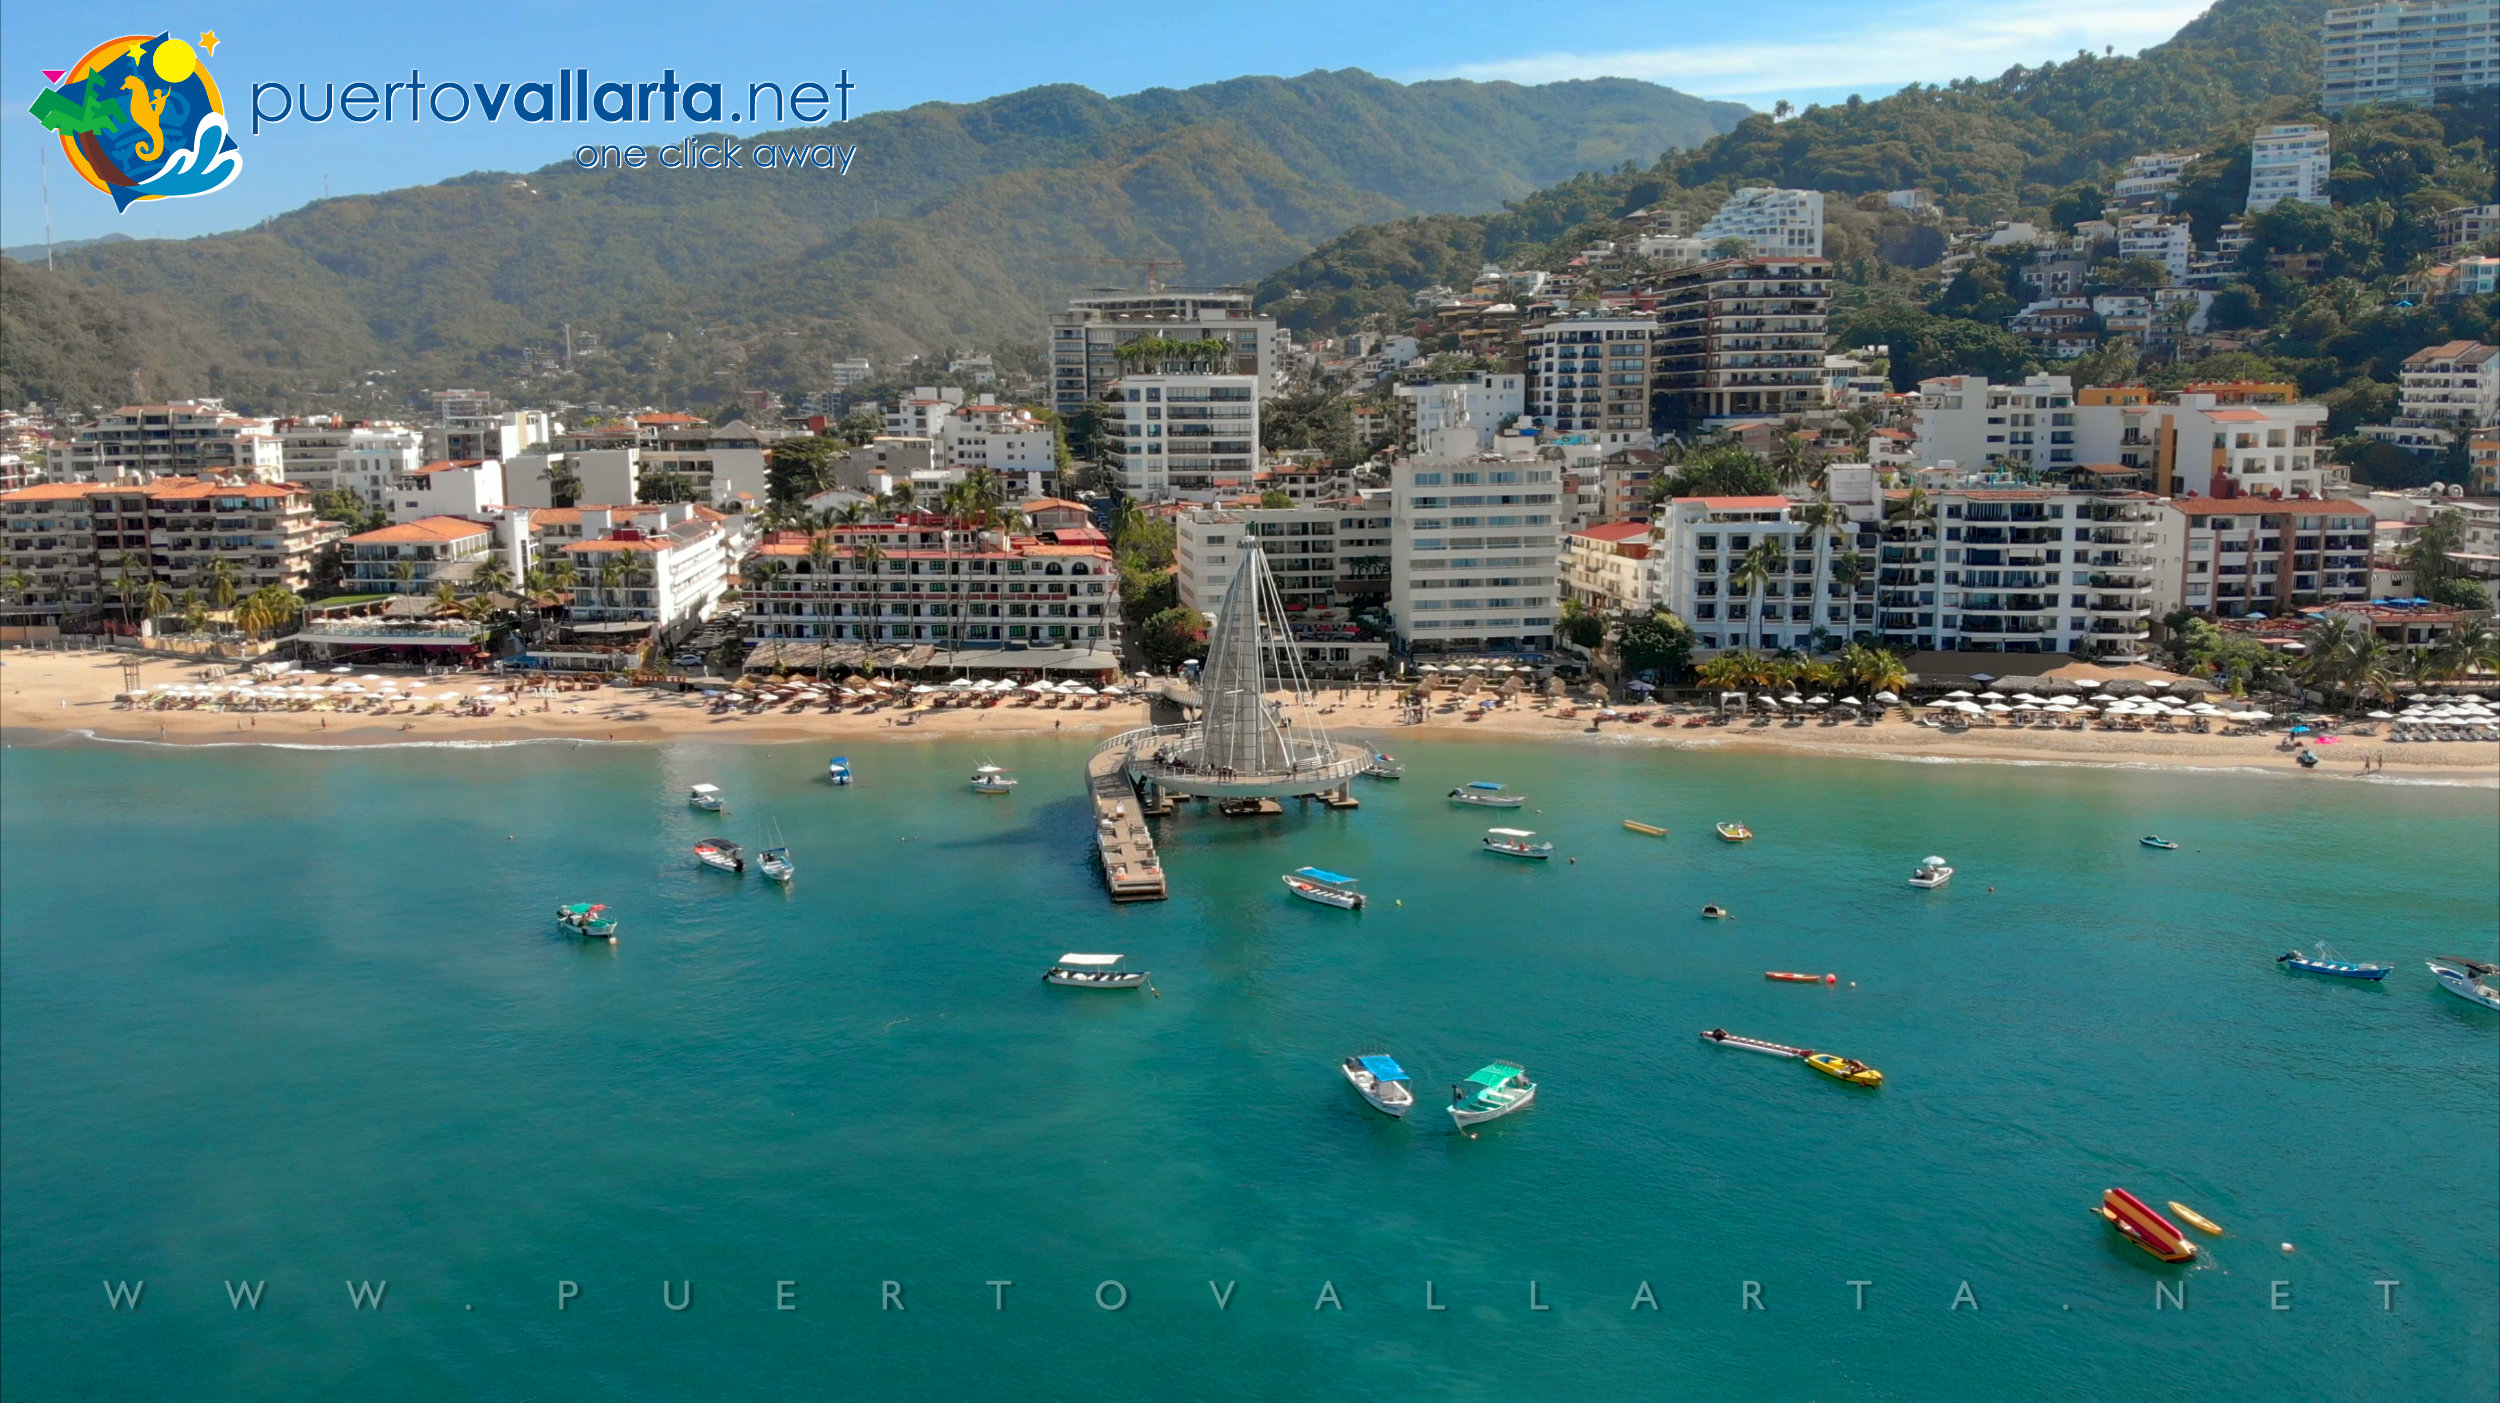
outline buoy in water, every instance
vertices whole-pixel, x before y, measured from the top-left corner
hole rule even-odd
[[[1825,981],[1827,985],[1837,983],[1836,975],[1827,973],[1825,977]]]
[[[2281,1243],[2281,1251],[2286,1254],[2292,1254],[2295,1250],[2294,1245],[2288,1242]]]

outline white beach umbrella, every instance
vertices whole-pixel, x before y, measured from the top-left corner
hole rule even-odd
[[[1858,707],[1864,705],[1859,699],[1853,696],[1845,696],[1839,700],[1838,705],[1853,707]]]
[[[1951,701],[1958,701],[1971,699],[1972,693],[1962,690],[1958,690],[1944,694],[1945,699]]]
[[[2249,720],[2260,721],[2272,719],[2272,713],[2261,710],[2253,710],[2244,714]]]
[[[1890,691],[1882,691],[1875,694],[1874,699],[1877,703],[1890,704],[1900,701],[1898,695]]]
[[[2001,701],[2006,700],[2005,694],[1992,690],[1979,693],[1979,701]]]
[[[2171,685],[2170,681],[2162,679],[2148,680],[2145,684],[2148,688],[2157,689],[2164,689]]]
[[[1095,688],[1079,683],[1071,683],[1063,690],[1073,695],[1082,696],[1093,696],[1099,694]]]
[[[1788,705],[1805,705],[1805,698],[1793,692],[1780,698],[1782,703]]]
[[[2015,709],[2002,702],[1991,702],[1986,705],[1985,711],[1992,714],[2007,714]]]
[[[1034,693],[1042,693],[1054,691],[1052,684],[1038,679],[1025,685],[1023,690]]]
[[[968,676],[956,679],[946,685],[955,688],[968,688],[975,685],[974,680]]]
[[[1831,699],[1824,695],[1818,695],[1809,699],[1808,704],[1814,706],[1828,706],[1832,704]]]
[[[2379,720],[2389,720],[2396,719],[2393,714],[2382,710],[2376,710],[2367,713],[2368,719]]]

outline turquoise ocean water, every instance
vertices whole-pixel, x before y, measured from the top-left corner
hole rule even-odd
[[[1173,901],[1114,909],[1089,862],[1076,743],[853,745],[857,786],[824,785],[825,747],[535,745],[354,751],[21,746],[0,769],[0,1388],[13,1398],[1876,1398],[2490,1398],[2500,1325],[2500,1018],[2437,989],[2420,959],[2500,945],[2500,814],[2491,791],[2240,776],[1398,741],[1410,778],[1363,785],[1361,811],[1165,824]],[[2087,1213],[2109,1185],[2197,1207],[2230,1230],[2193,1270],[2153,1263]],[[1516,864],[1476,850],[1489,816],[1440,799],[1464,779],[1509,781],[1572,863]],[[1438,1110],[1450,1083],[1496,1056],[1522,1060],[1543,1085],[1537,1105],[1464,1139]],[[792,890],[699,869],[688,846],[712,831],[753,842],[773,820],[803,865]],[[1873,1093],[1695,1038],[1707,1025],[1857,1055],[1888,1075]],[[1045,988],[1036,976],[1062,950],[1117,950],[1152,971],[1160,997]],[[1334,1064],[1376,1049],[1416,1072],[1420,1110],[1395,1123],[1361,1105]],[[2272,957],[2320,938],[2398,968],[2383,987],[2284,976]],[[1276,875],[1308,862],[1361,876],[1375,905],[1355,916],[1291,900]],[[613,950],[557,937],[552,906],[605,900],[625,922]],[[1024,776],[1010,799],[975,797],[960,781],[986,753]],[[1929,852],[1961,870],[1933,894],[1901,880]],[[683,806],[695,781],[727,788],[725,819]],[[1837,988],[1766,982],[1765,969],[1838,972]],[[104,1281],[146,1281],[137,1309],[111,1310]],[[388,1281],[379,1309],[353,1309],[345,1283]],[[266,1281],[259,1310],[232,1308],[226,1282]],[[1750,822],[1750,847],[1715,841],[1718,818]]]

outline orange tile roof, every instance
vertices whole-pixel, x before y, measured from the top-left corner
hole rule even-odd
[[[1572,535],[1603,541],[1620,542],[1647,539],[1654,528],[1647,522],[1622,522],[1599,525],[1572,531]]]
[[[2370,515],[2368,509],[2348,500],[2336,499],[2249,497],[2230,498],[2199,497],[2170,500],[2170,506],[2189,516],[2317,514]]]
[[[0,502],[59,500],[82,498],[95,493],[114,490],[111,484],[67,482],[37,484],[0,493]]]
[[[228,483],[183,481],[178,485],[149,487],[147,494],[152,500],[177,500],[224,496],[312,495],[311,489],[300,484],[255,482]]]
[[[430,543],[461,540],[492,533],[492,527],[461,518],[437,516],[390,526],[348,537],[346,544]]]

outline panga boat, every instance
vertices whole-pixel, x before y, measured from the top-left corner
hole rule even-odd
[[[1380,779],[1393,780],[1402,778],[1406,767],[1386,752],[1374,754],[1371,760],[1360,773],[1367,776]]]
[[[789,857],[788,847],[784,846],[765,849],[758,853],[757,863],[760,873],[770,880],[786,883],[793,879],[796,867]]]
[[[2165,839],[2155,835],[2144,835],[2139,840],[2140,844],[2145,847],[2159,850],[2172,851],[2178,850],[2180,846],[2177,842]]]
[[[1551,859],[1555,846],[1550,842],[1538,843],[1530,841],[1535,835],[1533,831],[1508,828],[1491,828],[1483,840],[1484,850],[1505,855],[1538,860]]]
[[[2124,1189],[2110,1188],[2095,1211],[2124,1237],[2147,1252],[2165,1262],[2182,1262],[2194,1259],[2200,1250],[2174,1224]]]
[[[1940,887],[1949,881],[1954,873],[1954,869],[1945,863],[1943,858],[1931,855],[1927,857],[1907,880],[1913,886],[1931,890]]]
[[[1454,1101],[1447,1109],[1457,1125],[1463,1127],[1500,1117],[1533,1103],[1537,1088],[1520,1066],[1497,1062],[1480,1069],[1453,1089]]]
[[[1518,808],[1526,802],[1525,796],[1509,794],[1503,784],[1484,782],[1471,782],[1464,786],[1452,789],[1446,797],[1453,802],[1476,806],[1502,808]]]
[[[1650,836],[1664,836],[1668,834],[1669,829],[1627,819],[1622,821],[1624,829]]]
[[[700,862],[717,870],[739,874],[745,871],[745,859],[740,845],[727,839],[706,839],[696,845],[693,851]]]
[[[1008,774],[1004,768],[991,764],[982,764],[970,778],[970,786],[975,792],[991,794],[1005,794],[1010,792],[1018,785],[1018,780]]]
[[[2393,970],[2391,966],[2345,961],[2324,942],[2319,942],[2315,957],[2294,950],[2278,957],[2276,962],[2291,970],[2364,981],[2381,981]]]
[[[570,933],[614,942],[619,922],[604,915],[604,904],[586,903],[572,903],[557,907],[556,919],[560,928]]]
[[[709,783],[692,785],[687,799],[691,808],[717,813],[723,809],[724,803],[720,789]]]
[[[1784,1058],[1801,1059],[1813,1055],[1813,1049],[1789,1046],[1728,1033],[1723,1027],[1701,1031],[1700,1038],[1715,1044]]]
[[[1066,953],[1042,976],[1045,982],[1073,987],[1103,989],[1130,989],[1144,986],[1149,972],[1116,968],[1124,956],[1117,954]]]
[[[2183,1221],[2210,1235],[2222,1235],[2224,1231],[2220,1225],[2182,1203],[2174,1200],[2168,1202],[2167,1207]]]
[[[2500,1009],[2500,988],[2490,982],[2500,971],[2500,966],[2443,954],[2426,961],[2427,966],[2444,987],[2464,998],[2490,1008]]]
[[[1880,1085],[1883,1079],[1880,1071],[1854,1059],[1844,1058],[1834,1054],[1815,1052],[1805,1055],[1806,1064],[1825,1074],[1855,1085],[1870,1086]]]
[[[1341,1063],[1341,1072],[1368,1103],[1387,1115],[1403,1118],[1414,1106],[1414,1098],[1408,1076],[1393,1058],[1384,1054],[1350,1056]]]
[[[828,763],[828,780],[835,786],[849,786],[853,779],[850,763],[847,757],[833,757]]]
[[[1354,890],[1355,878],[1312,867],[1305,867],[1283,875],[1282,882],[1296,895],[1306,900],[1347,910],[1359,910],[1366,904],[1367,896]]]
[[[1723,822],[1714,825],[1716,833],[1722,840],[1733,843],[1749,841],[1754,836],[1750,828],[1741,823]]]
[[[1817,975],[1809,973],[1766,971],[1766,978],[1776,981],[1793,982],[1805,982],[1823,984],[1836,984],[1836,975],[1830,974]]]

